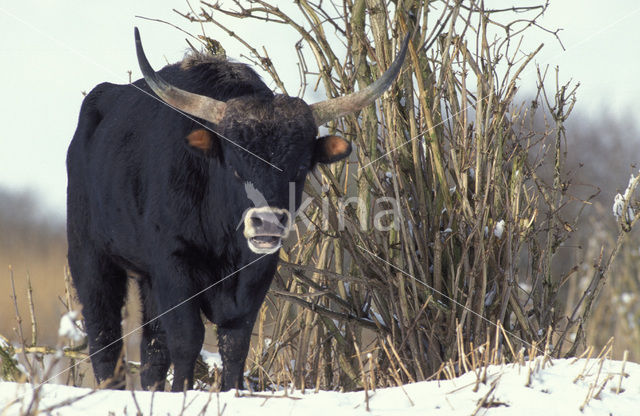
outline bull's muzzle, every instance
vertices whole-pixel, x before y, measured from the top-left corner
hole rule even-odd
[[[271,207],[261,207],[259,208],[252,208],[247,211],[244,218],[244,235],[247,240],[250,250],[258,254],[271,254],[277,251],[281,247],[282,239],[287,237],[291,226],[291,215],[289,210]]]

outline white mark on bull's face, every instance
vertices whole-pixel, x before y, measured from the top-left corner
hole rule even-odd
[[[271,254],[276,252],[282,245],[282,240],[288,236],[291,227],[292,217],[288,210],[269,206],[261,192],[256,189],[251,182],[245,182],[245,189],[247,196],[253,203],[255,207],[246,210],[240,223],[237,228],[244,224],[243,236],[247,239],[248,245],[251,251],[257,254]]]
[[[254,186],[252,182],[246,181],[244,184],[245,191],[247,196],[249,200],[253,203],[254,207],[268,206],[266,199],[260,191]]]

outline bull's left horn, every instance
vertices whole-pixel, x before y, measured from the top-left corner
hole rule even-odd
[[[373,102],[384,93],[384,92],[392,83],[398,74],[402,66],[406,53],[410,36],[411,35],[407,35],[404,41],[400,52],[391,65],[383,75],[364,89],[346,96],[330,99],[310,105],[311,107],[316,125],[321,126],[327,122],[360,110]]]
[[[224,116],[226,105],[224,102],[216,100],[210,97],[204,96],[186,91],[173,86],[162,79],[151,67],[144,53],[138,29],[136,26],[134,31],[136,50],[139,66],[146,81],[149,86],[163,101],[180,110],[190,115],[218,124]]]

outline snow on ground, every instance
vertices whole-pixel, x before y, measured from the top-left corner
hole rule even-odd
[[[523,366],[516,364],[487,367],[486,383],[477,383],[478,377],[474,371],[452,380],[423,382],[369,392],[370,412],[366,410],[365,391],[351,393],[298,391],[286,396],[282,391],[275,393],[257,393],[252,396],[246,390],[237,397],[235,392],[215,394],[191,391],[186,394],[119,391],[99,391],[55,385],[44,385],[38,408],[43,413],[57,415],[134,415],[138,412],[144,415],[179,415],[186,405],[185,415],[211,414],[234,415],[258,414],[262,416],[303,415],[341,416],[346,415],[491,415],[526,415],[539,416],[602,415],[628,416],[640,414],[640,364],[625,363],[620,393],[616,393],[621,378],[623,362],[607,360],[555,360],[546,362],[540,357]],[[27,409],[31,400],[32,386],[0,381],[0,415],[19,415]],[[51,410],[51,406],[78,398],[73,404]],[[491,407],[481,406],[482,403],[492,403]]]

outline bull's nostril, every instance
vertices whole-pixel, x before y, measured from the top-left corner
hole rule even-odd
[[[288,217],[286,213],[279,213],[281,214],[277,214],[277,218],[280,223],[285,227],[288,221]]]
[[[257,228],[262,226],[263,222],[262,219],[259,218],[254,216],[255,217],[251,217],[251,224],[252,226]]]

